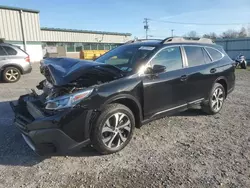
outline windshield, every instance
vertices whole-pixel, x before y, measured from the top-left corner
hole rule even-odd
[[[151,46],[130,45],[129,45],[123,45],[119,47],[118,47],[113,50],[109,52],[108,52],[96,60],[98,62],[113,65],[124,71],[128,71],[129,72],[136,69],[152,52],[153,50],[154,52],[155,47]]]

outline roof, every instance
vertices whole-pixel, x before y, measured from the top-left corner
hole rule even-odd
[[[84,33],[89,33],[100,34],[115,35],[119,35],[130,36],[133,34],[129,33],[126,33],[112,32],[99,31],[87,30],[70,29],[59,28],[55,28],[41,27],[41,30],[48,31],[56,31],[69,32]]]
[[[20,11],[21,10],[25,12],[38,13],[41,11],[31,9],[21,8],[16,7],[2,6],[0,4],[0,9],[13,10]]]

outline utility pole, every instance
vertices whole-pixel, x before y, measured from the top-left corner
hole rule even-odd
[[[171,30],[172,38],[174,35],[174,29]]]
[[[143,23],[145,24],[144,27],[146,34],[146,39],[148,39],[148,31],[149,27],[148,22],[149,19],[148,18],[144,18],[144,22]]]

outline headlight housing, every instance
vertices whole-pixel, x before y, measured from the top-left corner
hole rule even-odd
[[[58,110],[66,108],[74,107],[77,104],[82,100],[86,98],[92,93],[93,89],[88,89],[90,90],[86,90],[79,92],[78,92],[71,94],[62,96],[49,100],[46,101],[46,107],[44,108],[51,110]]]

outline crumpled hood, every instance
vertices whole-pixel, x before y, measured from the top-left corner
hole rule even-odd
[[[114,66],[106,64],[94,62],[95,61],[89,61],[77,59],[67,58],[47,58],[42,61],[41,66],[41,70],[47,79],[48,81],[52,82],[53,85],[60,86],[66,85],[77,80],[78,79],[85,76],[90,77],[103,77],[101,78],[109,77],[113,79],[116,79],[123,76],[121,70]]]

